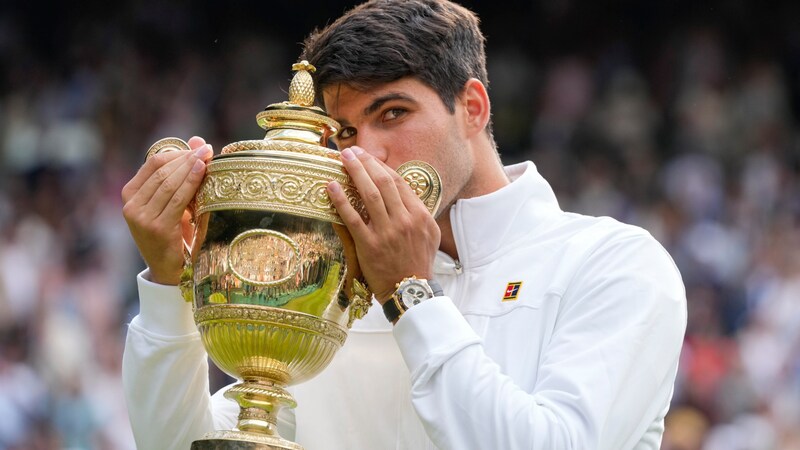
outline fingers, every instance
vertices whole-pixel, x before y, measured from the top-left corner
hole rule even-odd
[[[184,210],[194,196],[205,171],[205,162],[214,155],[210,145],[203,144],[193,152],[180,151],[161,153],[155,155],[147,161],[136,175],[123,189],[123,199],[127,209],[137,209],[137,216],[153,219],[166,212],[168,217],[177,222],[180,218]]]
[[[383,162],[376,158],[372,158],[376,164],[381,166],[391,175],[400,198],[407,211],[411,212],[416,210],[420,210],[430,214],[430,212],[418,195],[416,194],[407,181],[394,170]]]
[[[162,153],[157,154],[147,160],[132,179],[126,184],[122,191],[123,202],[127,203],[139,192],[142,187],[158,169],[187,154],[184,152],[175,151]]]
[[[353,207],[350,203],[344,191],[338,182],[332,180],[327,187],[327,191],[330,199],[342,221],[347,228],[352,234],[359,235],[363,235],[367,232],[368,228],[361,216]]]
[[[197,149],[203,145],[207,143],[206,142],[202,137],[196,136],[194,136],[187,141],[189,142],[187,142],[192,150],[196,150]]]
[[[365,206],[371,221],[384,221],[387,215],[386,208],[380,190],[373,181],[358,156],[365,157],[363,151],[358,148],[348,148],[341,151],[342,161],[348,174],[352,180]]]
[[[138,193],[144,183],[158,170],[165,165],[187,153],[182,151],[166,151],[157,154],[147,159],[137,173],[125,186],[122,191],[122,198],[124,203],[130,201],[133,196]],[[187,142],[192,150],[197,150],[207,143],[202,137],[194,136]],[[209,144],[210,151],[203,153],[200,158],[207,162],[213,155],[213,150]]]
[[[195,162],[202,163],[189,152],[181,152],[181,155],[154,171],[141,187],[131,201],[132,204],[141,206],[148,217],[154,218],[161,214],[165,206],[190,171]]]
[[[193,200],[203,178],[206,168],[206,164],[203,160],[195,156],[188,158],[188,162],[176,170],[171,176],[175,181],[172,183],[166,184],[170,179],[165,181],[151,200],[153,211],[157,211],[160,206],[161,210],[160,215],[164,217],[168,222],[181,220],[189,203]],[[172,192],[171,198],[167,196]],[[163,191],[163,197],[159,196]],[[177,185],[177,189],[172,187]]]
[[[397,187],[398,174],[358,147],[352,147],[342,151],[343,162],[363,201],[372,222],[377,226],[383,226],[395,216],[407,213],[406,208]]]
[[[208,162],[213,156],[213,148],[211,144],[207,144],[205,140],[202,137],[194,136],[189,139],[188,143],[191,149],[195,151],[197,156],[203,161]],[[200,151],[204,145],[207,145],[208,151],[203,150],[201,153]]]

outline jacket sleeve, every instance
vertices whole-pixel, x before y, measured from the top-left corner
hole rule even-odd
[[[394,333],[411,375],[413,405],[433,442],[442,449],[632,449],[656,420],[663,415],[670,399],[686,322],[685,292],[678,272],[671,259],[656,241],[643,233],[603,244],[588,254],[560,295],[556,322],[550,340],[544,343],[536,382],[532,391],[523,391],[484,351],[480,339],[449,298],[439,297],[409,310],[396,325]],[[510,338],[509,345],[525,345]],[[647,447],[658,448],[658,439]]]
[[[182,300],[178,287],[159,285],[146,280],[143,273],[137,278],[140,297],[140,312],[129,325],[122,365],[124,390],[131,424],[138,450],[170,449],[187,450],[193,441],[200,438],[207,432],[234,426],[238,406],[219,395],[210,396],[209,389],[207,356],[193,320],[191,305]]]

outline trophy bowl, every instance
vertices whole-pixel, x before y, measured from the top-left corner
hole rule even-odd
[[[187,247],[187,261],[180,285],[185,299],[193,303],[195,321],[208,356],[221,370],[240,381],[223,394],[241,406],[236,429],[212,431],[192,444],[192,450],[223,449],[303,449],[300,445],[280,437],[277,430],[277,416],[280,408],[297,406],[287,387],[311,378],[324,369],[344,343],[351,323],[365,314],[373,297],[360,278],[360,264],[370,263],[350,257],[332,224],[342,224],[327,195],[326,186],[332,179],[339,182],[353,207],[368,221],[364,206],[342,164],[338,151],[327,147],[327,140],[340,126],[321,109],[313,106],[314,90],[310,73],[315,69],[305,61],[294,65],[295,75],[289,88],[289,101],[271,105],[257,115],[257,122],[268,131],[264,139],[238,142],[227,145],[208,164],[206,174],[193,202],[194,240]],[[437,210],[442,185],[436,171],[423,161],[410,161],[397,169],[433,214]],[[177,138],[164,138],[151,146],[148,157],[163,151],[189,150],[188,144]]]

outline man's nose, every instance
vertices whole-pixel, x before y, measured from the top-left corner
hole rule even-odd
[[[364,132],[360,131],[356,136],[356,145],[360,147],[374,157],[385,163],[388,157],[388,152],[385,143],[374,133]]]

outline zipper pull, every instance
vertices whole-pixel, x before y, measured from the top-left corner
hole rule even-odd
[[[458,259],[455,259],[454,261],[455,267],[454,267],[456,274],[460,275],[463,272],[462,267],[463,267]]]

